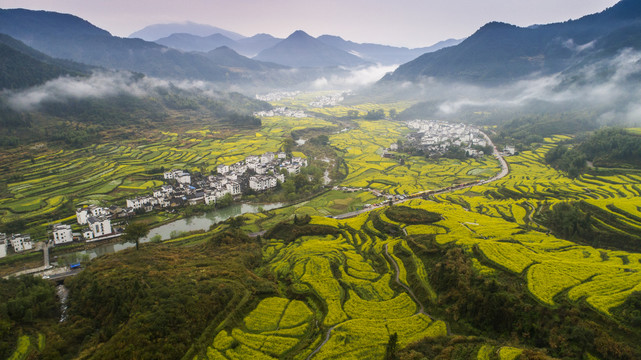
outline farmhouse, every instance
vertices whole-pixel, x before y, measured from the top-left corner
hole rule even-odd
[[[7,241],[6,234],[2,233],[0,233],[0,258],[6,257],[7,251]]]
[[[93,238],[104,236],[112,233],[111,221],[104,217],[90,217],[88,220],[89,228],[93,234]]]
[[[173,179],[177,181],[178,183],[183,184],[190,184],[191,182],[190,174],[187,172],[182,171],[184,170],[171,170],[173,171],[165,172],[163,176],[165,180],[169,180]]]
[[[70,225],[57,224],[52,227],[53,229],[52,233],[54,244],[57,245],[72,242],[73,238],[72,230]]]
[[[149,205],[153,198],[151,197],[137,197],[139,198],[131,199],[127,199],[126,202],[126,208],[139,209],[143,208],[147,205]]]
[[[91,205],[91,206],[80,208],[78,208],[76,212],[76,216],[78,224],[83,225],[87,225],[87,220],[89,216],[103,216],[109,214],[109,209]]]
[[[33,248],[33,244],[29,235],[16,234],[12,234],[12,236],[9,240],[11,245],[15,252],[21,252],[26,250],[30,250]]]
[[[273,188],[277,186],[277,177],[273,176],[265,176],[258,175],[250,177],[249,186],[252,190],[258,191],[262,191]]]

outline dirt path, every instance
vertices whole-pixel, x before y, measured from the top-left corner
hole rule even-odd
[[[306,359],[307,360],[309,360],[320,351],[323,346],[329,341],[331,334],[331,333],[338,325],[338,324],[331,327],[331,328],[327,330],[325,339],[324,340]]]
[[[384,248],[384,252],[386,257],[390,263],[394,266],[395,270],[395,281],[406,290],[411,297],[414,302],[420,307],[418,313],[426,315],[431,319],[434,320],[430,315],[425,313],[424,307],[411,289],[400,281],[399,277],[400,269],[397,263],[392,256],[388,253],[388,244],[385,244]]]

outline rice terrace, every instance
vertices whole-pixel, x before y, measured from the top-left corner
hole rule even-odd
[[[311,36],[300,29],[283,39],[260,33],[252,37],[193,22],[151,25],[123,39],[73,15],[23,9],[0,9],[0,217],[0,359],[160,359],[215,360],[256,359],[515,360],[576,359],[580,360],[641,359],[641,127],[639,97],[641,7],[634,0],[621,0],[599,13],[564,22],[530,26],[490,22],[469,36],[419,48],[358,43],[331,35]]]

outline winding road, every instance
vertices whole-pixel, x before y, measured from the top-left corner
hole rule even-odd
[[[432,191],[421,192],[407,196],[411,198],[416,197],[429,192],[432,195],[436,195],[473,187],[473,186],[484,185],[501,179],[507,176],[510,171],[507,163],[503,156],[498,150],[487,134],[481,131],[483,135],[493,149],[493,155],[498,159],[501,166],[501,171],[496,175],[491,178],[481,181],[480,182],[454,188],[450,187],[438,190]],[[359,210],[332,216],[337,219],[344,219],[356,216],[369,211],[387,206],[388,205],[381,205],[377,206],[374,206]],[[394,206],[400,204],[409,200],[410,199],[404,199],[393,202]]]
[[[395,280],[400,286],[404,288],[411,297],[414,302],[420,307],[418,313],[426,315],[431,319],[434,320],[430,315],[425,313],[424,305],[419,301],[417,297],[411,289],[406,285],[401,282],[399,277],[400,269],[397,263],[389,253],[388,250],[388,244],[385,244],[384,248],[384,252],[385,256],[388,260],[394,266],[395,270]]]

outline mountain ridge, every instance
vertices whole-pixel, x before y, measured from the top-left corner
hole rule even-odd
[[[621,37],[602,41],[612,34],[626,27],[636,29],[641,22],[641,5],[633,0],[623,0],[615,5],[599,13],[584,16],[576,20],[529,27],[519,27],[514,25],[498,22],[487,23],[459,45],[423,55],[414,60],[400,66],[394,73],[386,75],[381,81],[416,81],[428,77],[467,82],[493,84],[523,79],[538,74],[547,75],[560,72],[571,68],[583,59],[589,59],[593,61],[631,45],[637,49],[641,48],[640,43],[620,41]],[[617,48],[612,48],[612,42],[619,43]],[[609,48],[609,52],[601,52]]]
[[[245,36],[232,31],[209,25],[196,23],[188,21],[183,23],[152,24],[129,35],[128,38],[140,38],[147,41],[155,41],[159,39],[164,38],[176,33],[184,33],[204,37],[218,33],[233,40],[239,40],[245,38]]]
[[[295,67],[326,67],[345,66],[349,67],[367,64],[368,62],[352,54],[329,45],[309,35],[301,30],[297,30],[282,41],[273,46],[260,52],[254,59],[257,60],[271,62],[283,65]]]

